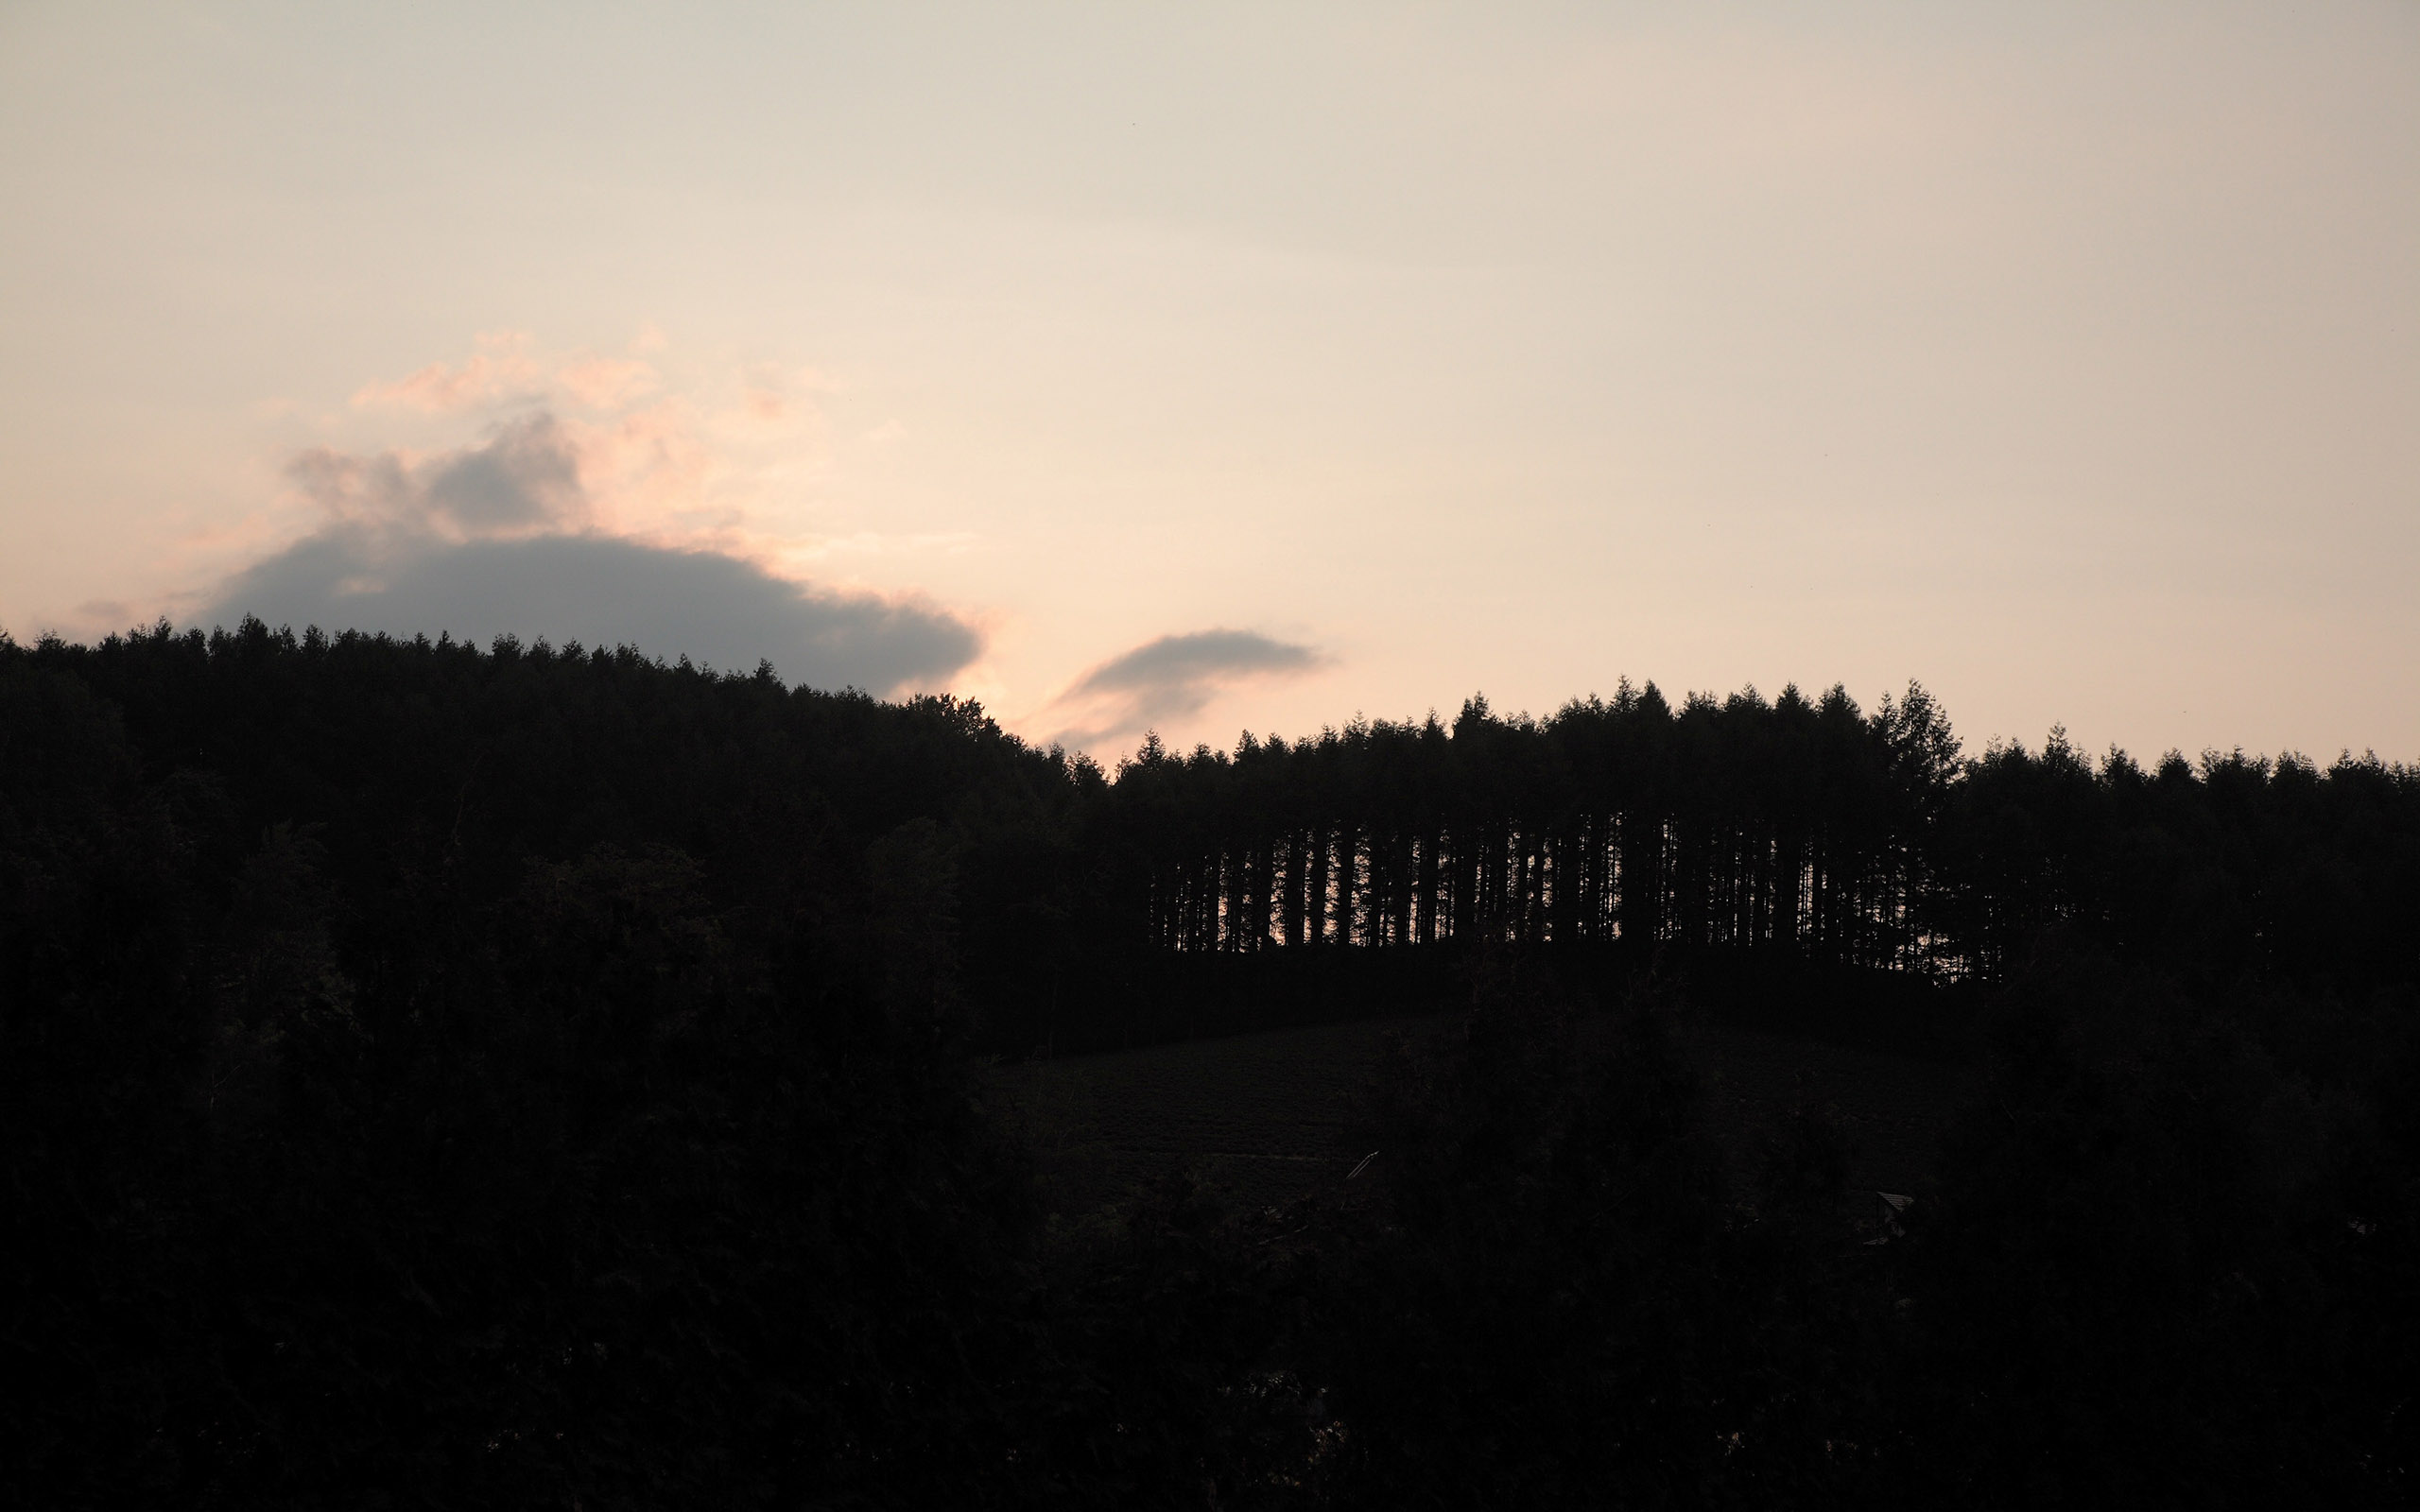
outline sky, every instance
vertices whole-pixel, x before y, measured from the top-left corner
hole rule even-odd
[[[1541,713],[1628,677],[1668,691],[1846,687],[1867,706],[1915,679],[1940,697],[1971,750],[2063,728],[2084,749],[2420,752],[2420,6],[0,6],[0,628],[85,639],[162,618],[613,643],[818,685],[971,696],[1018,733],[1115,758],[1151,727],[1176,747],[1491,704]]]

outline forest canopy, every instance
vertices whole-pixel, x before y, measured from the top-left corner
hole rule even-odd
[[[2,650],[17,696],[82,700],[95,731],[78,737],[28,729],[13,739],[102,742],[130,783],[208,791],[233,846],[281,824],[309,829],[346,897],[442,858],[482,887],[503,887],[535,858],[570,859],[596,846],[669,846],[692,860],[718,902],[825,916],[886,898],[945,910],[972,1033],[1005,1050],[1183,1032],[1122,1001],[1172,971],[1166,955],[1519,943],[1592,950],[1633,962],[1723,954],[1948,982],[1998,978],[2040,930],[2061,925],[2126,956],[2202,974],[2254,971],[2349,989],[2412,982],[2420,923],[2420,768],[2346,753],[2324,767],[2298,754],[2087,758],[2063,737],[1963,753],[1945,710],[1918,685],[1866,712],[1845,692],[1692,695],[1675,706],[1651,683],[1571,702],[1544,719],[1501,716],[1474,696],[1452,721],[1356,722],[1296,741],[1244,734],[1232,751],[1169,752],[1153,737],[1115,772],[1008,735],[977,705],[943,696],[897,703],[650,662],[633,650],[295,634],[249,622],[234,632],[151,630],[85,647],[49,642]],[[870,870],[912,852],[932,875],[874,887]],[[924,841],[875,849],[915,823]]]
[[[1649,683],[1530,719],[1489,708],[1173,753],[1153,740],[1115,770],[1011,736],[970,701],[825,692],[605,648],[288,632],[240,628],[0,645],[0,1109],[9,1183],[7,1348],[33,1392],[11,1418],[0,1489],[27,1504],[1558,1505],[1628,1486],[1643,1501],[2057,1503],[2095,1486],[2127,1500],[2396,1502],[2409,1491],[2420,951],[2420,770],[2371,757],[2085,757],[2063,739],[1968,752],[1920,686],[1863,709],[1843,691],[1668,698]],[[1407,1007],[1452,1010],[1445,1051],[1398,1066],[1356,1115],[1387,1158],[1330,1202],[1251,1213],[1177,1177],[1094,1214],[1053,1212],[988,1060]],[[1902,1231],[1852,1220],[1840,1138],[1813,1107],[1745,1173],[1724,1158],[1674,1025],[1729,982],[1783,1005],[1854,998],[1955,1023],[1991,1074]]]

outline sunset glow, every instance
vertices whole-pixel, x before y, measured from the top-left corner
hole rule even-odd
[[[1038,10],[355,12],[19,7],[0,18],[0,182],[17,214],[0,231],[0,625],[20,638],[304,612],[474,636],[684,636],[642,649],[870,686],[967,694],[1027,737],[1129,751],[1147,727],[1179,746],[1456,708],[1471,693],[1540,713],[1628,677],[1677,689],[1930,686],[1972,747],[2064,725],[2085,748],[2420,751],[2420,21],[2408,7],[2305,10],[2101,8],[1572,10],[1053,8]],[[549,541],[621,553],[612,581],[447,574]],[[694,602],[705,557],[761,613]]]

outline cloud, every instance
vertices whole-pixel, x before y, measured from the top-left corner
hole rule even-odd
[[[528,354],[530,339],[527,332],[483,332],[477,338],[478,351],[457,366],[434,362],[398,381],[367,385],[352,397],[354,408],[403,408],[433,413],[448,413],[493,403],[517,391],[532,389],[544,382],[544,368]]]
[[[789,679],[819,686],[856,685],[880,695],[939,683],[980,654],[981,634],[967,622],[929,604],[800,585],[730,552],[648,542],[599,531],[582,478],[587,461],[574,434],[544,411],[496,426],[483,443],[420,459],[390,452],[367,457],[314,449],[291,462],[288,475],[323,514],[321,528],[227,579],[199,620],[228,625],[250,613],[270,624],[488,639],[498,634],[617,645],[744,671],[768,659]]]
[[[662,379],[652,365],[639,359],[593,357],[566,363],[555,375],[557,383],[581,404],[596,409],[614,409],[651,395],[662,387]]]
[[[777,578],[752,563],[717,553],[675,550],[590,534],[436,545],[405,554],[375,548],[356,531],[337,528],[308,538],[231,579],[202,621],[226,625],[250,612],[271,624],[434,635],[442,629],[476,642],[503,633],[610,645],[628,643],[654,656],[684,656],[726,669],[746,669],[766,659],[792,681],[825,687],[855,685],[881,695],[936,683],[975,660],[982,645],[975,627],[942,610],[915,603],[823,591]]]
[[[1196,713],[1224,690],[1252,679],[1302,675],[1324,665],[1327,659],[1313,647],[1283,642],[1248,630],[1213,629],[1161,637],[1094,667],[1046,707],[1040,717],[1064,725],[1053,738],[1069,747],[1081,747]]]
[[[523,532],[580,531],[740,557],[786,576],[812,574],[819,558],[879,540],[884,550],[956,549],[957,532],[890,538],[860,527],[844,531],[821,486],[834,461],[821,397],[846,385],[811,367],[766,361],[685,360],[651,327],[625,353],[548,350],[527,332],[481,333],[468,356],[429,364],[401,379],[369,384],[353,395],[354,422],[374,425],[288,471],[306,496],[346,518],[378,514],[392,498],[433,489],[435,480],[400,475],[420,466],[407,454],[384,454],[390,425],[488,423],[492,438],[544,420],[517,454],[484,446],[452,485],[453,518],[436,525],[458,536],[477,524],[482,507],[521,511]],[[579,519],[562,518],[569,493],[538,472],[551,452],[575,459]]]
[[[487,442],[416,464],[394,452],[365,458],[320,448],[302,453],[288,464],[287,476],[335,521],[367,530],[433,535],[457,541],[574,529],[589,524],[576,445],[552,415],[541,412],[496,426]]]

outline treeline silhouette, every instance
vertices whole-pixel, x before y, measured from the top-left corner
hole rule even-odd
[[[821,693],[600,649],[287,633],[252,624],[211,636],[158,628],[88,646],[0,641],[0,1110],[9,1410],[0,1495],[16,1505],[1484,1505],[2409,1502],[2420,1303],[2419,779],[2376,759],[2089,763],[2060,742],[1962,759],[1921,689],[1866,715],[1845,697],[1664,701],[1650,687],[1530,722],[1488,713],[1179,757],[1152,748],[1116,773],[1018,742],[964,701]],[[1284,1212],[1242,1212],[1179,1178],[1095,1214],[1050,1212],[1016,1115],[976,1054],[1159,1038],[1216,1024],[1450,1003],[1460,1026],[1437,1055],[1405,1057],[1357,1115],[1376,1162]],[[1898,1233],[1847,1201],[1841,1139],[1818,1107],[1738,1169],[1673,1032],[1726,979],[1795,1009],[1807,984],[1958,1022],[1992,1071]]]
[[[1658,960],[1818,980],[1948,984],[1995,979],[2042,929],[2059,924],[2125,957],[2205,975],[2253,971],[2350,990],[2413,981],[2420,874],[2420,769],[2346,754],[2323,769],[2302,756],[2087,760],[2056,733],[2039,750],[2010,743],[1964,760],[1944,712],[1919,686],[1866,713],[1846,695],[1665,698],[1652,684],[1571,704],[1544,720],[1500,717],[1474,697],[1452,723],[1360,721],[1293,743],[1244,735],[1235,750],[1172,754],[1152,738],[1116,773],[1007,735],[975,705],[942,696],[894,704],[651,662],[633,651],[279,634],[251,624],[213,637],[157,629],[83,648],[49,643],[9,654],[106,702],[147,780],[208,790],[233,835],[282,823],[310,827],[342,896],[390,886],[400,867],[453,866],[497,888],[536,857],[566,859],[594,845],[670,845],[693,860],[718,903],[822,914],[879,894],[944,924],[959,1030],[1000,1051],[1134,1042],[1371,1005],[1436,974],[1426,963],[1374,961],[1373,948],[1455,954],[1496,942],[1574,950],[1633,971]]]
[[[2006,744],[1966,762],[1942,709],[1920,686],[1865,714],[1839,686],[1820,697],[1694,695],[1674,710],[1654,687],[1624,683],[1613,698],[1571,702],[1547,720],[1499,718],[1475,697],[1452,723],[1358,723],[1293,744],[1245,735],[1235,751],[1174,755],[1150,740],[1115,783],[1112,829],[1132,858],[1127,887],[1155,944],[1192,952],[1501,941],[1775,953],[1814,967],[1902,971],[1945,980],[1997,975],[2044,926],[2074,925],[2121,950],[2215,971],[2278,971],[2304,980],[2410,980],[2413,887],[2420,883],[2420,771],[2346,755],[2323,771],[2304,757],[2169,756],[2150,772],[2115,750],[2097,767],[2056,732],[2039,752]]]

